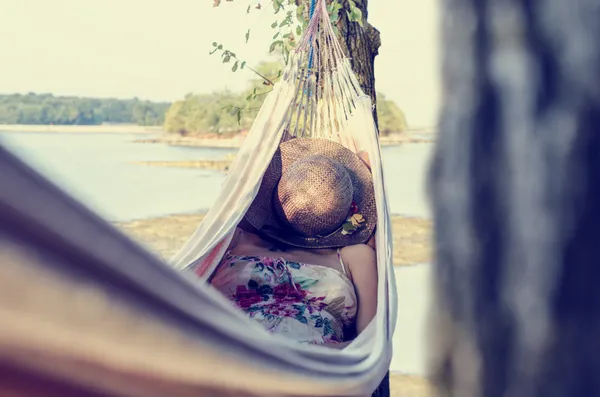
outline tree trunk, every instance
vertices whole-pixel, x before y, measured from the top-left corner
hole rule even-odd
[[[453,97],[445,101],[430,179],[435,223],[436,261],[435,269],[436,309],[436,355],[433,368],[439,395],[469,397],[600,396],[600,267],[598,263],[598,238],[600,231],[600,2],[596,0],[499,1],[495,0],[448,0],[443,3],[444,92]]]
[[[355,4],[361,10],[363,17],[363,26],[357,23],[349,21],[345,12],[342,11],[340,20],[338,26],[340,33],[342,45],[361,86],[362,90],[371,97],[373,105],[373,115],[376,127],[378,124],[378,120],[376,107],[377,99],[375,85],[374,63],[375,58],[378,54],[381,43],[380,34],[378,30],[368,23],[368,0],[356,0]],[[390,397],[390,392],[389,371],[371,397]],[[343,5],[345,9],[349,9],[348,1],[344,1]]]
[[[378,54],[379,48],[381,44],[380,32],[367,22],[368,14],[368,0],[356,0],[354,4],[362,11],[364,24],[363,28],[357,23],[349,22],[345,12],[342,11],[340,20],[338,26],[340,33],[340,38],[346,54],[349,58],[352,67],[357,76],[362,89],[368,95],[372,98],[372,102],[376,107],[376,91],[375,86],[374,63],[375,58]],[[374,106],[373,114],[376,125],[378,124],[377,113]],[[348,1],[342,3],[347,11],[349,8]]]

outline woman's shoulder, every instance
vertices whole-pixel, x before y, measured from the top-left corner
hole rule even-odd
[[[358,244],[354,245],[351,245],[343,247],[339,250],[342,255],[348,254],[346,255],[358,255],[371,256],[375,256],[375,251],[369,245],[365,244]]]
[[[376,254],[375,250],[366,244],[359,244],[355,245],[352,245],[341,248],[340,253],[343,261],[348,267],[353,274],[362,273],[366,271],[371,271],[376,268]]]

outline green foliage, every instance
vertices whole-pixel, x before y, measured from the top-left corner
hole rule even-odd
[[[404,112],[399,108],[395,102],[386,99],[385,95],[381,93],[377,93],[377,106],[376,106],[378,118],[379,131],[380,135],[387,135],[391,133],[401,132],[408,129],[408,124]]]
[[[348,0],[349,8],[346,12],[349,21],[358,23],[362,28],[363,25],[363,18],[362,11],[358,8],[353,0]]]
[[[38,94],[31,93],[24,95],[20,94],[0,95],[0,124],[17,124],[96,125],[104,123],[129,123],[141,125],[163,125],[165,112],[169,108],[170,103],[154,103],[137,99],[127,100],[53,96],[52,94]]]
[[[250,126],[252,121],[248,113],[242,112],[231,104],[243,102],[243,99],[240,94],[235,94],[228,91],[223,91],[210,94],[193,95],[191,94],[187,95],[184,100],[173,103],[167,112],[164,127],[167,132],[178,133],[184,135],[191,134],[210,133],[225,134],[239,131]]]
[[[274,14],[279,17],[271,23],[271,28],[275,30],[272,41],[269,45],[269,53],[279,53],[282,57],[286,65],[289,60],[290,54],[295,47],[298,40],[308,25],[309,21],[309,14],[310,0],[271,0]],[[355,0],[331,0],[327,6],[328,13],[335,33],[339,34],[337,25],[343,12],[347,17],[349,22],[355,22],[363,27],[363,17],[362,12],[356,5]],[[224,49],[223,46],[215,42],[212,46],[216,47],[209,54],[213,54],[219,50],[223,51],[222,57],[224,63],[228,63],[234,58],[239,61],[230,51]],[[245,41],[247,44],[250,39],[250,29],[245,32]],[[221,4],[221,0],[213,0],[214,7],[217,7]],[[249,5],[246,10],[247,15],[251,12],[253,6]],[[232,68],[233,72],[239,69],[235,63]],[[254,8],[261,10],[260,2]]]
[[[263,76],[250,81],[248,89],[240,93],[225,91],[198,95],[188,94],[183,100],[173,103],[167,112],[164,127],[167,132],[178,133],[183,135],[212,133],[221,134],[233,133],[249,129],[253,123],[255,115],[260,108],[266,95],[270,90],[266,87],[279,80],[282,66],[280,62],[263,62],[255,70],[257,76]]]
[[[249,85],[246,91],[239,93],[227,91],[198,95],[188,94],[183,100],[173,103],[167,112],[164,126],[166,131],[183,135],[194,134],[228,134],[248,130],[252,125],[255,115],[262,105],[266,96],[271,91],[265,84],[265,79],[260,77],[250,81]],[[377,106],[379,118],[380,132],[384,134],[403,131],[407,128],[406,121],[403,113],[394,102],[387,100],[383,94],[379,93]],[[263,76],[274,84],[281,78],[282,62],[272,61],[259,64],[256,68],[257,75]]]

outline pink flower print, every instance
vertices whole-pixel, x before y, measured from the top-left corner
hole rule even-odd
[[[233,297],[235,301],[240,308],[246,309],[257,303],[261,302],[262,298],[256,290],[250,290],[245,286],[237,286],[236,291]]]
[[[307,296],[307,292],[303,290],[299,284],[296,284],[293,286],[288,283],[284,283],[276,286],[273,290],[273,296],[276,301],[297,301],[303,299]]]

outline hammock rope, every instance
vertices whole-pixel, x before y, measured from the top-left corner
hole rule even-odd
[[[286,134],[295,137],[315,137],[335,140],[346,144],[350,144],[340,132],[347,128],[347,123],[355,108],[354,100],[364,95],[337,38],[324,0],[311,0],[309,23],[290,59],[282,77],[297,88],[293,103],[290,107],[286,123]]]

